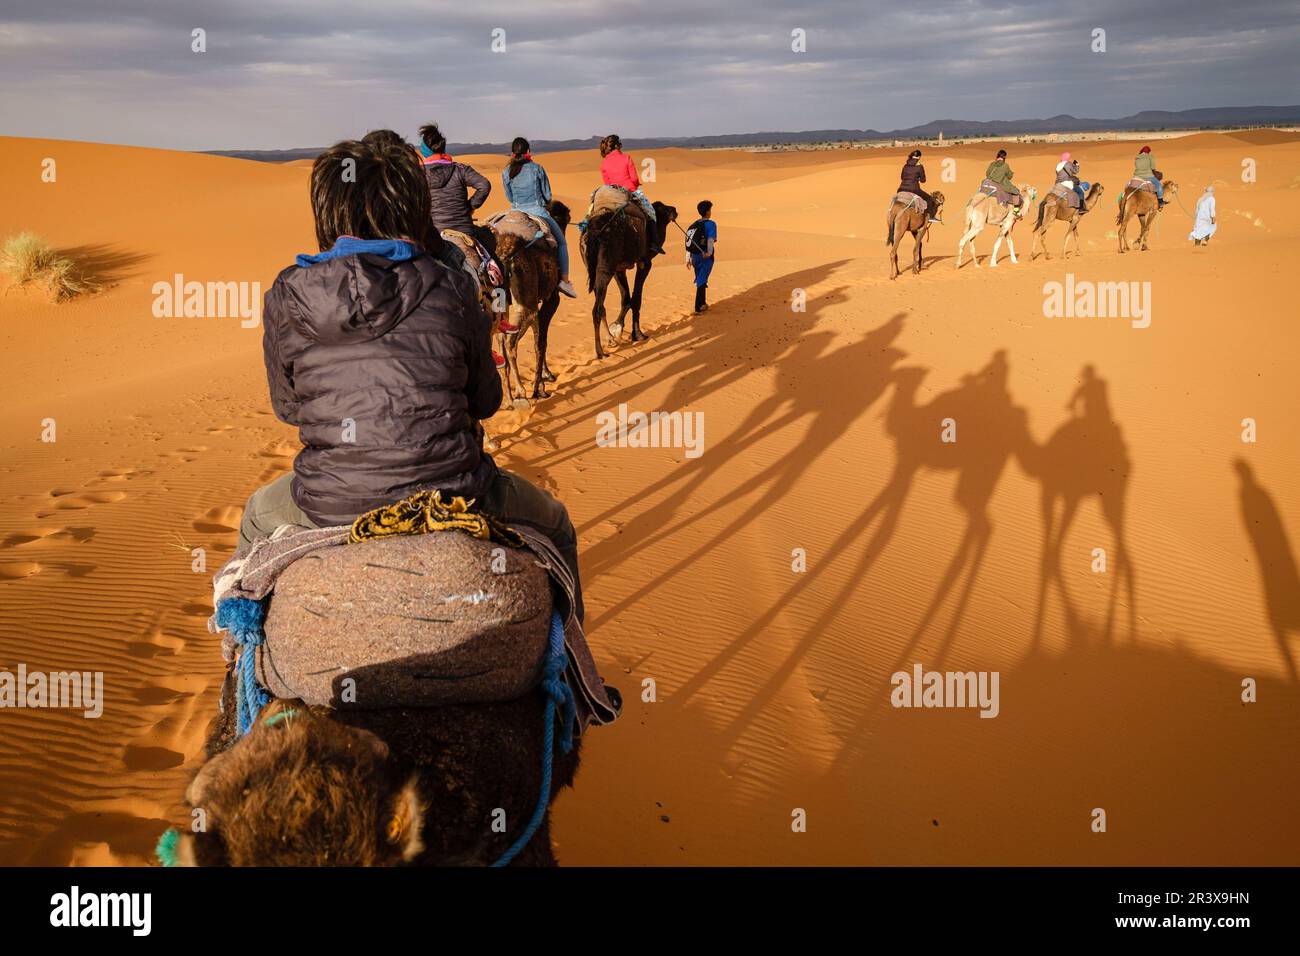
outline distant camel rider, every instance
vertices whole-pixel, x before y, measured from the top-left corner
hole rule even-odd
[[[490,181],[468,165],[454,160],[446,151],[446,140],[436,124],[430,123],[420,127],[421,142],[418,149],[430,196],[432,219],[437,230],[451,229],[463,233],[477,241],[490,258],[495,256],[495,237],[490,228],[474,223],[473,214],[486,200],[492,190]],[[499,330],[506,334],[514,334],[519,330],[502,315],[498,323]],[[494,261],[489,268],[499,271],[499,266]]]
[[[419,149],[424,173],[429,187],[433,220],[438,230],[451,229],[466,233],[484,241],[475,225],[473,214],[486,201],[492,189],[490,181],[468,165],[454,160],[446,151],[446,140],[436,124],[426,124],[420,128],[421,142]],[[489,233],[487,239],[491,240],[490,231],[483,227],[481,231]]]
[[[547,207],[553,196],[548,177],[543,167],[531,158],[529,141],[522,137],[513,139],[510,160],[502,175],[505,193],[513,208],[530,214],[546,222],[557,244],[558,265],[561,276],[559,291],[570,298],[576,298],[577,294],[569,279],[569,253],[564,232],[552,217]]]
[[[927,217],[929,222],[942,222],[937,216],[936,204],[930,194],[923,190],[920,184],[926,181],[925,169],[920,162],[921,150],[915,149],[910,154],[901,171],[898,192],[905,192],[917,195],[924,199],[927,205]]]
[[[1087,212],[1086,197],[1079,180],[1079,160],[1071,160],[1071,154],[1067,151],[1062,154],[1060,162],[1056,165],[1056,184],[1063,184],[1074,192],[1079,199],[1079,209],[1081,215]]]
[[[1154,158],[1150,146],[1144,145],[1135,159],[1133,178],[1140,179],[1152,183],[1156,194],[1159,206],[1162,208],[1166,203],[1163,197],[1163,186],[1160,177],[1155,168]]]
[[[1023,215],[1023,198],[1013,180],[1013,172],[1007,161],[1007,151],[999,148],[994,161],[987,167],[985,179],[997,186],[1003,193],[1009,197],[1009,202],[1017,216]]]
[[[615,134],[610,134],[602,140],[599,147],[602,156],[601,169],[602,179],[605,185],[618,186],[628,190],[638,201],[653,226],[650,230],[650,244],[653,252],[663,254],[662,242],[664,237],[653,206],[643,191],[635,165],[631,157],[622,152],[621,139]]]

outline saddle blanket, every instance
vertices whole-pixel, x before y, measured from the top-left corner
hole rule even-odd
[[[1002,186],[986,178],[979,187],[979,191],[993,198],[998,202],[1004,205],[1017,205],[1022,197],[1014,196],[1006,191]]]
[[[589,220],[595,216],[625,208],[633,201],[632,193],[623,187],[611,185],[604,185],[593,191],[590,204],[586,218]],[[640,209],[639,202],[635,208]]]
[[[1125,192],[1132,192],[1142,190],[1153,192],[1155,191],[1154,183],[1150,181],[1134,177],[1129,180],[1125,187]]]
[[[475,280],[479,287],[481,295],[484,291],[501,286],[502,277],[499,267],[484,247],[473,237],[461,231],[452,229],[445,229],[440,232],[443,239],[451,243],[461,250],[465,258],[465,268]]]
[[[546,652],[553,593],[572,604],[574,585],[563,558],[547,538],[525,526],[512,529],[525,545],[519,549],[451,530],[351,542],[349,526],[307,529],[285,524],[271,536],[240,548],[214,579],[214,606],[231,597],[268,602],[264,644],[254,647],[257,682],[274,695],[337,708],[372,709],[510,700],[536,686]],[[622,707],[616,691],[601,681],[579,620],[570,612],[564,626],[568,663],[564,678],[577,699],[576,732],[615,720]],[[232,662],[240,650],[231,634],[222,633],[222,655]],[[214,613],[208,625],[213,634],[221,632]]]
[[[552,250],[558,246],[545,220],[521,210],[508,210],[489,217],[487,223],[498,236],[509,235],[516,236],[528,242],[539,240],[545,242]]]
[[[1070,207],[1076,209],[1080,208],[1080,202],[1079,197],[1075,190],[1067,186],[1063,183],[1058,183],[1050,190],[1049,195],[1056,197],[1058,201],[1064,201],[1068,203]]]
[[[891,205],[894,204],[902,204],[907,207],[916,209],[922,211],[926,211],[926,201],[921,197],[913,193],[900,191],[894,195]]]

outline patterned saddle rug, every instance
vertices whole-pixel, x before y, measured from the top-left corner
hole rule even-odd
[[[978,191],[994,199],[1001,204],[1009,206],[1018,205],[1022,197],[1008,193],[1002,186],[988,179],[984,179]]]
[[[1079,197],[1076,191],[1063,183],[1056,183],[1049,192],[1047,196],[1054,197],[1057,202],[1064,202],[1074,209],[1079,209],[1081,205]]]
[[[1125,187],[1124,192],[1128,193],[1145,190],[1151,192],[1155,192],[1155,186],[1153,182],[1135,177],[1129,180]]]
[[[901,204],[910,209],[915,209],[922,212],[926,212],[927,206],[926,201],[921,197],[913,193],[900,191],[895,194],[890,205]]]
[[[520,210],[508,210],[489,217],[487,223],[498,236],[511,235],[516,236],[527,242],[539,241],[545,243],[552,251],[558,247],[546,221],[538,217]]]
[[[489,291],[500,286],[503,278],[498,265],[485,248],[473,237],[463,232],[452,229],[445,229],[440,232],[443,239],[461,249],[465,259],[465,270],[475,279],[481,297],[491,296]]]

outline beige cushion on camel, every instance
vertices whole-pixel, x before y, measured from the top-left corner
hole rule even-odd
[[[588,218],[592,218],[598,215],[617,210],[629,205],[632,200],[632,196],[630,192],[621,187],[606,185],[597,188],[593,194],[591,204],[588,211]],[[643,213],[638,202],[635,207],[637,212]]]
[[[305,555],[282,572],[270,600],[265,627],[266,641],[257,654],[257,681],[276,697],[301,699],[310,704],[363,709],[511,700],[536,687],[546,654],[552,602],[549,577],[529,550],[505,547],[453,530],[348,544]]]
[[[913,193],[900,191],[894,195],[892,202],[898,204],[902,204],[909,207],[914,207],[922,211],[926,209],[926,201],[921,197]]]
[[[552,249],[556,248],[556,243],[548,225],[544,220],[519,210],[511,210],[492,216],[487,220],[488,224],[498,236],[511,235],[516,236],[527,242],[533,240],[540,232],[545,243]]]

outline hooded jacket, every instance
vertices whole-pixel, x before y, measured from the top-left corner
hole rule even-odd
[[[264,314],[264,357],[273,409],[280,420],[298,427],[303,446],[294,463],[293,501],[319,526],[349,523],[362,513],[420,490],[439,489],[446,495],[482,496],[496,475],[496,464],[483,450],[476,421],[490,417],[500,406],[502,390],[490,350],[490,320],[480,307],[471,279],[415,247],[413,257],[400,260],[368,252],[339,256],[283,269],[266,295]]]
[[[452,161],[433,161],[426,159],[423,166],[430,194],[432,218],[437,229],[453,229],[468,233],[473,227],[473,214],[487,199],[491,191],[491,182],[468,165]]]

